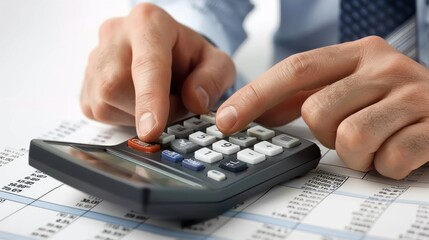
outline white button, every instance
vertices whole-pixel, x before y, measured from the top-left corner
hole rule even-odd
[[[215,124],[216,114],[213,112],[211,112],[207,114],[200,115],[200,119],[203,120],[212,124]]]
[[[213,163],[221,160],[222,158],[223,160],[223,156],[221,153],[217,152],[214,151],[208,148],[204,147],[196,151],[195,152],[194,154],[195,158],[201,161],[209,163]]]
[[[223,173],[219,171],[215,170],[209,170],[207,173],[207,175],[208,177],[217,181],[221,181],[226,179],[226,175]]]
[[[189,135],[189,140],[201,146],[207,146],[215,142],[216,140],[216,138],[215,137],[203,132],[199,131]]]
[[[291,148],[297,146],[301,143],[299,139],[295,138],[285,134],[280,134],[272,139],[272,141],[274,144],[282,146],[286,148]]]
[[[247,135],[255,137],[261,140],[266,140],[271,138],[275,136],[275,132],[274,131],[263,127],[258,125],[259,126],[255,126],[247,130]]]
[[[257,152],[270,156],[274,156],[279,154],[283,152],[283,148],[280,146],[275,145],[267,141],[263,141],[254,145],[254,150]]]
[[[221,153],[229,155],[237,152],[241,149],[240,148],[238,145],[236,145],[224,140],[222,140],[215,142],[212,146],[213,150],[217,151]]]
[[[244,133],[238,133],[229,137],[229,141],[232,143],[236,144],[243,147],[248,147],[256,143],[257,141],[258,140],[254,137],[251,137]]]
[[[266,158],[266,156],[260,153],[254,151],[250,149],[245,149],[237,153],[237,159],[250,164],[256,164],[261,162],[265,160]]]
[[[158,143],[163,144],[169,143],[170,142],[174,140],[175,140],[175,136],[174,135],[163,132],[161,136],[159,137],[158,142]]]
[[[208,127],[206,130],[207,133],[218,138],[223,138],[227,136],[224,134],[218,129],[216,125],[215,125]]]

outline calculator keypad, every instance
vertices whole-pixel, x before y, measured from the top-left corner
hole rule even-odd
[[[153,153],[161,150],[160,144],[162,145],[161,158],[173,164],[181,164],[175,166],[180,168],[189,169],[195,172],[203,172],[207,178],[220,182],[227,179],[227,172],[237,174],[241,174],[246,171],[249,167],[258,166],[257,164],[264,162],[268,159],[282,154],[289,149],[300,145],[300,140],[291,136],[281,133],[276,136],[276,131],[254,124],[249,125],[248,128],[232,135],[227,136],[218,130],[215,124],[215,113],[208,113],[210,114],[200,116],[200,118],[192,117],[183,121],[182,124],[176,124],[168,127],[166,131],[160,137],[157,143],[145,143],[137,138],[129,139],[128,146],[134,149],[145,152]]]

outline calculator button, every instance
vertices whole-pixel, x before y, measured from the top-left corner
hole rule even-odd
[[[208,148],[205,147],[195,151],[195,158],[198,160],[209,163],[213,163],[223,159],[223,155]]]
[[[133,138],[128,140],[128,146],[134,149],[148,153],[153,153],[159,151],[161,149],[159,144],[148,143],[144,142],[137,138]]]
[[[200,119],[194,117],[189,119],[188,119],[183,122],[183,125],[188,128],[198,131],[200,131],[205,129],[212,124],[210,124],[210,123]]]
[[[248,129],[247,131],[247,135],[255,137],[261,140],[266,140],[274,137],[275,136],[275,132],[274,131],[263,127],[258,125]]]
[[[222,160],[220,163],[219,167],[228,171],[235,172],[239,172],[243,171],[248,168],[247,164],[244,162],[237,160]]]
[[[211,170],[207,172],[207,176],[212,179],[218,181],[222,181],[226,179],[226,175],[223,173],[219,171],[215,170]]]
[[[190,128],[182,126],[184,125],[177,124],[172,126],[171,126],[167,128],[167,133],[172,134],[176,136],[176,138],[187,138],[189,134],[193,133],[194,131]]]
[[[301,143],[299,139],[289,136],[285,134],[280,134],[272,139],[272,141],[274,144],[279,145],[286,148],[292,148],[297,146]]]
[[[176,151],[180,153],[188,153],[193,152],[198,149],[200,148],[200,146],[186,139],[177,139],[171,142],[171,148]]]
[[[214,150],[221,153],[229,155],[238,152],[240,149],[241,148],[237,145],[224,140],[222,140],[215,142],[212,146],[213,150]]]
[[[257,152],[264,154],[264,155],[273,156],[277,155],[283,152],[283,147],[275,145],[267,141],[263,141],[254,145],[254,150]]]
[[[208,127],[206,130],[207,133],[218,138],[224,138],[227,136],[221,132],[217,127],[216,125],[211,125],[213,126]]]
[[[207,146],[211,144],[216,141],[216,137],[210,135],[206,133],[199,131],[194,133],[190,135],[189,136],[189,140],[193,142],[202,146]]]
[[[200,119],[210,123],[213,124],[215,124],[216,114],[213,112],[209,112],[211,113],[205,114],[200,115]]]
[[[251,137],[244,133],[238,133],[229,137],[229,142],[236,144],[242,147],[248,147],[256,143],[257,141],[256,137]]]
[[[162,154],[162,158],[172,162],[179,162],[183,160],[183,156],[180,154],[176,152],[168,150],[163,150],[161,156]]]
[[[199,171],[204,169],[205,167],[202,163],[192,159],[187,159],[189,158],[182,160],[182,166],[189,169],[196,171]]]
[[[256,164],[261,162],[265,160],[266,158],[266,156],[260,153],[254,151],[250,149],[244,149],[237,153],[237,159],[250,164]]]
[[[163,132],[161,136],[159,137],[158,142],[158,143],[163,144],[169,143],[170,142],[174,140],[175,140],[175,136],[174,135]]]

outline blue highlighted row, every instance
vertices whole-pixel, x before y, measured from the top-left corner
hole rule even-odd
[[[161,154],[162,158],[164,159],[175,163],[182,162],[182,166],[189,169],[196,171],[199,171],[204,169],[205,167],[201,162],[191,159],[188,158],[186,159],[180,154],[176,152],[169,150],[163,150]]]

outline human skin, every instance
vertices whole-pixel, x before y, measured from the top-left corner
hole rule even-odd
[[[351,168],[364,171],[374,168],[383,175],[395,179],[403,178],[429,160],[429,93],[428,69],[395,50],[379,37],[368,37],[356,41],[320,48],[288,57],[238,91],[222,104],[218,110],[216,122],[219,129],[228,135],[243,128],[250,122],[255,121],[271,126],[282,125],[301,116],[319,141],[326,146],[336,150],[340,158]],[[128,16],[108,20],[100,28],[100,42],[90,55],[81,96],[82,110],[89,118],[112,124],[136,126],[138,137],[144,141],[156,141],[169,122],[189,112],[199,114],[207,112],[233,83],[236,74],[232,59],[208,42],[199,34],[177,22],[163,10],[151,4],[138,4]]]
[[[236,92],[219,108],[216,121],[219,129],[226,133],[232,133],[254,120],[268,125],[285,123],[291,119],[293,114],[300,110],[303,118],[315,136],[323,145],[336,150],[340,158],[351,168],[364,171],[374,168],[383,175],[395,179],[404,178],[413,170],[425,164],[429,159],[429,71],[423,66],[395,50],[381,38],[372,36],[355,41],[321,48],[297,54],[285,59],[270,69],[261,76]],[[302,94],[303,103],[292,98]]]
[[[99,43],[89,56],[81,97],[81,107],[84,114],[88,117],[105,123],[131,126],[135,125],[140,139],[147,141],[156,141],[168,123],[190,111],[196,113],[207,113],[227,89],[232,86],[236,74],[234,64],[228,55],[215,47],[199,34],[177,22],[162,9],[154,5],[145,3],[137,5],[128,16],[109,19],[101,25],[99,33]]]

